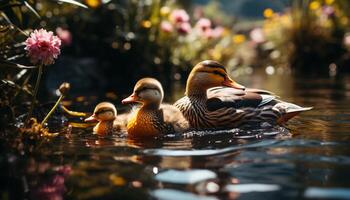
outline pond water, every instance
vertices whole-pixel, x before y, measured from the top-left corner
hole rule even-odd
[[[8,185],[2,192],[2,199],[22,198],[41,199],[188,199],[344,199],[350,199],[350,77],[329,78],[295,79],[289,76],[275,75],[271,76],[260,75],[240,78],[239,82],[245,85],[273,91],[283,99],[303,106],[314,106],[313,110],[302,114],[294,119],[284,128],[279,127],[265,130],[234,130],[186,134],[182,137],[168,136],[162,139],[142,141],[129,139],[123,135],[100,138],[85,130],[74,129],[70,135],[63,135],[56,138],[50,143],[41,145],[41,150],[22,158],[9,153],[6,157],[9,163],[3,172],[11,172],[7,175],[2,174],[2,182]]]

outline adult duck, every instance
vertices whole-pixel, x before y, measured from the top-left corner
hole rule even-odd
[[[117,115],[117,111],[115,107],[112,103],[108,102],[102,102],[98,104],[97,104],[92,115],[84,120],[86,121],[84,122],[98,122],[93,129],[94,133],[98,134],[99,135],[105,135],[124,130],[126,130],[127,121],[128,117],[128,114]]]
[[[143,78],[136,83],[133,92],[129,97],[125,98],[122,102],[123,104],[130,103],[140,103],[141,107],[136,109],[133,113],[127,125],[127,131],[129,135],[139,137],[151,137],[158,136],[163,134],[176,133],[180,133],[186,131],[189,127],[189,123],[184,117],[179,109],[172,105],[166,104],[162,104],[162,102],[164,95],[163,89],[161,83],[155,79],[151,78]]]
[[[222,129],[235,128],[247,124],[252,124],[256,125],[260,122],[267,122],[271,124],[283,124],[299,113],[305,111],[312,109],[311,107],[301,107],[297,105],[279,100],[270,91],[248,88],[246,88],[232,80],[228,75],[224,66],[215,61],[207,60],[199,63],[193,68],[187,80],[185,96],[177,101],[174,105],[181,110],[184,115],[194,129]]]

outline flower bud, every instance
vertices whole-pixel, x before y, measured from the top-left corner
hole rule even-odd
[[[69,92],[70,88],[70,83],[65,82],[61,84],[59,88],[59,90],[61,94],[61,95],[65,95]]]

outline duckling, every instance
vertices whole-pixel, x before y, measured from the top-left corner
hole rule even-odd
[[[97,105],[96,106],[94,110],[93,115],[85,119],[85,122],[98,122],[94,128],[93,129],[94,133],[101,135],[111,134],[112,133],[123,130],[126,130],[126,126],[127,122],[128,114],[117,115],[117,111],[115,107],[112,103],[108,102],[102,102]]]
[[[174,105],[181,110],[183,114],[193,128],[198,129],[222,129],[235,128],[247,124],[257,124],[257,122],[268,122],[271,124],[283,124],[301,112],[311,110],[312,106],[304,108],[294,104],[278,100],[276,96],[271,92],[264,90],[249,88],[244,87],[233,80],[229,77],[224,66],[217,62],[211,60],[207,60],[199,63],[193,68],[187,80],[185,96],[177,101]]]
[[[172,105],[166,104],[162,104],[164,94],[162,86],[160,82],[153,78],[143,78],[136,83],[133,92],[129,97],[125,98],[122,102],[123,104],[136,102],[141,104],[141,107],[136,109],[130,118],[127,125],[127,131],[129,135],[139,137],[152,137],[157,136],[162,134],[179,133],[186,131],[189,127],[189,123],[184,117],[179,109]]]

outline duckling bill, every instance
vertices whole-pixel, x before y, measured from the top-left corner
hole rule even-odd
[[[141,107],[136,109],[128,122],[127,127],[127,131],[129,135],[139,137],[151,137],[158,136],[163,134],[176,133],[180,133],[185,131],[189,128],[189,124],[182,114],[181,111],[174,106],[165,104],[162,104],[163,99],[164,95],[163,89],[161,83],[155,79],[151,78],[143,78],[136,83],[133,92],[129,97],[125,98],[122,102],[123,104],[132,103],[140,103]]]

